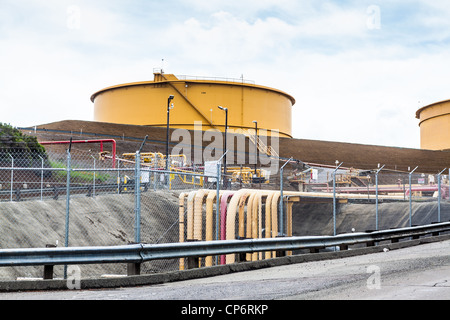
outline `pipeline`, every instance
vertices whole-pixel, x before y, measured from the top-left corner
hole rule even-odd
[[[209,241],[213,240],[214,223],[214,205],[217,194],[216,190],[202,190],[192,191],[188,193],[181,193],[179,197],[179,213],[180,217],[179,236],[180,242],[184,242],[186,236],[186,241],[202,240],[203,217],[202,208],[206,200],[205,226],[205,240]],[[212,256],[207,256],[205,259],[205,266],[212,266]],[[184,258],[180,258],[180,270],[184,270]],[[223,191],[220,191],[219,196],[219,202]],[[186,221],[184,218],[186,213]],[[185,230],[185,225],[186,227],[186,233]]]
[[[226,192],[221,196],[220,203],[220,240],[225,240],[226,238],[226,225],[227,205],[229,197],[233,195],[235,193],[233,192]],[[221,255],[220,259],[220,263],[221,265],[225,264],[225,255]]]
[[[280,236],[279,231],[279,204],[281,200],[286,201],[286,218],[284,227],[286,227],[286,236],[292,236],[292,209],[294,202],[301,201],[301,198],[311,197],[320,198],[333,198],[333,194],[327,193],[295,192],[283,192],[284,198],[282,200],[280,191],[266,190],[243,189],[236,191],[220,191],[218,199],[216,190],[202,189],[181,194],[179,201],[180,226],[179,231],[180,242],[205,240],[210,241],[214,240],[214,229],[220,240],[245,239],[268,238]],[[252,261],[277,257],[275,250],[266,252],[252,253],[246,254],[246,260]],[[374,198],[374,196],[365,194],[336,194],[336,199],[363,199]],[[235,254],[228,254],[219,256],[219,264],[229,264],[235,261]],[[213,266],[213,256],[206,256],[204,266]],[[380,195],[379,199],[394,199],[403,200],[403,196],[386,196]],[[218,222],[214,214],[218,201],[220,202]],[[180,269],[184,268],[184,262],[180,260]],[[219,224],[219,230],[215,230],[215,222]],[[291,255],[291,251],[285,253]],[[201,266],[201,259],[198,264]],[[183,218],[186,213],[186,219]]]
[[[272,211],[272,206],[271,206],[275,192],[273,192],[267,196],[265,206],[265,215],[266,219],[265,220],[266,224],[265,225],[265,238],[269,238],[273,236],[272,223],[273,218]],[[269,252],[265,252],[265,258],[267,259],[272,258],[272,252],[267,251]]]
[[[184,242],[184,211],[185,207],[184,206],[185,198],[187,195],[187,193],[181,193],[179,196],[179,241],[180,243]],[[179,268],[180,270],[184,270],[184,258],[180,258],[179,261]]]
[[[239,206],[239,237],[243,235],[244,220],[242,211],[246,200],[247,200],[246,238],[256,238],[261,237],[262,233],[261,227],[262,225],[262,198],[270,195],[276,193],[275,191],[265,190],[241,189],[233,195],[230,201],[227,212],[226,235],[227,240],[235,239],[236,233],[235,222],[237,209]],[[273,219],[277,220],[277,215],[278,211],[277,206],[272,206],[272,219],[271,223],[272,227],[272,234],[275,234],[273,226],[277,226]],[[226,263],[233,263],[235,259],[234,254],[228,254],[226,257]],[[257,255],[247,255],[247,259],[256,259]],[[276,211],[277,212],[273,213],[273,208],[275,207]]]
[[[200,189],[202,190],[197,191],[194,198],[194,210],[193,231],[193,240],[197,240],[201,241],[202,239],[203,224],[202,213],[202,205],[203,207],[204,198],[207,194],[207,190]]]
[[[253,204],[255,197],[256,193],[252,193],[248,199],[247,208],[247,217],[246,222],[247,220],[246,234],[246,238],[248,239],[253,238],[253,234],[252,232],[253,230],[256,226],[253,225]],[[252,253],[246,253],[246,260],[250,262],[253,258],[253,257]]]
[[[213,240],[213,220],[214,222],[213,213],[213,206],[215,199],[217,195],[217,191],[213,190],[210,190],[206,199],[206,210],[205,225],[206,223],[205,232],[205,241],[209,241]],[[212,266],[212,261],[213,257],[208,255],[205,259],[205,267]]]
[[[187,205],[187,226],[186,235],[187,241],[192,241],[194,238],[193,233],[194,235],[194,200],[196,193],[196,191],[192,191],[188,194]]]

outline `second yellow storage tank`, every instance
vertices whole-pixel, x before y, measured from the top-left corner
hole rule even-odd
[[[446,101],[437,102],[423,107],[416,112],[416,116],[420,121],[419,125],[420,127],[420,137],[421,141],[420,143],[421,149],[438,150],[450,149],[450,100],[444,100]]]

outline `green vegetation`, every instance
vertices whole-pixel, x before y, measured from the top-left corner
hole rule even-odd
[[[82,171],[71,171],[71,176],[72,182],[79,183],[86,183],[93,182],[94,176],[94,171],[88,171],[84,172]],[[65,182],[67,178],[66,175],[66,171],[60,170],[62,171],[53,171],[53,177],[58,181]],[[96,172],[95,177],[96,182],[103,182],[107,181],[110,177],[110,175]],[[65,169],[67,164],[55,161],[50,160],[49,163],[52,168],[58,168]]]
[[[0,149],[8,148],[9,149],[14,149],[15,151],[32,153],[33,154],[45,155],[46,153],[45,149],[42,145],[38,143],[36,137],[30,136],[24,134],[19,130],[15,128],[8,124],[0,123]]]
[[[8,124],[0,123],[0,162],[10,162],[12,157],[23,167],[41,167],[41,160],[47,162],[48,158],[45,148],[38,142],[36,137],[26,135],[17,129]],[[51,175],[51,172],[46,172],[45,176]]]

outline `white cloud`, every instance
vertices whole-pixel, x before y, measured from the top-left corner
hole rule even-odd
[[[100,89],[114,84],[152,79],[152,69],[160,66],[163,58],[166,72],[202,76],[238,78],[243,75],[259,84],[274,87],[293,95],[298,102],[293,108],[294,137],[302,138],[414,147],[419,147],[419,130],[414,115],[419,106],[449,98],[446,78],[450,70],[448,20],[449,5],[444,1],[428,2],[416,1],[407,5],[399,3],[384,3],[380,5],[381,29],[371,30],[367,27],[369,2],[349,1],[344,2],[279,0],[242,1],[230,0],[154,2],[135,1],[132,6],[119,1],[4,1],[0,5],[0,95],[1,121],[20,126],[32,125],[67,119],[93,120],[93,113],[90,95]]]

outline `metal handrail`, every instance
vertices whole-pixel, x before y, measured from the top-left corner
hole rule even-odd
[[[217,81],[234,83],[255,84],[255,81],[251,80],[247,80],[242,78],[238,79],[237,78],[219,77],[196,76],[184,75],[176,75],[176,76],[178,80],[189,81],[189,80],[196,81]]]

